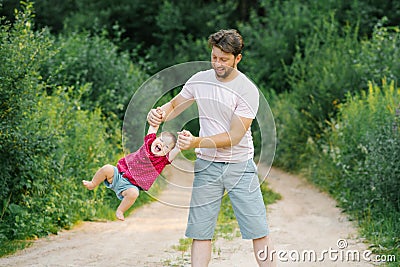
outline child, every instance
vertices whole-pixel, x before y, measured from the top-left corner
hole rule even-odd
[[[109,188],[113,190],[121,201],[116,211],[116,217],[120,220],[124,220],[124,213],[132,206],[139,195],[140,190],[148,190],[154,182],[165,166],[171,163],[180,151],[176,143],[176,138],[171,132],[162,132],[157,138],[158,127],[149,126],[148,132],[144,139],[144,143],[136,152],[129,154],[125,157],[119,160],[116,167],[108,164],[99,169],[95,174],[91,181],[82,180],[82,183],[87,189],[92,190],[102,182]]]

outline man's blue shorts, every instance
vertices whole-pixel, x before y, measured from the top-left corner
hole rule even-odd
[[[186,232],[187,237],[200,240],[211,240],[213,237],[222,197],[226,191],[229,196],[236,217],[238,222],[243,239],[255,239],[267,236],[269,232],[266,215],[266,209],[260,188],[256,165],[252,159],[244,162],[235,163],[212,162],[201,159],[197,159],[195,163],[195,175],[187,227]]]
[[[132,184],[128,179],[123,177],[123,173],[119,173],[118,168],[114,166],[114,173],[113,180],[111,184],[106,180],[104,180],[104,183],[106,187],[111,189],[115,192],[117,197],[121,200],[123,199],[122,192],[130,188],[135,188],[139,191],[140,191],[138,187]]]

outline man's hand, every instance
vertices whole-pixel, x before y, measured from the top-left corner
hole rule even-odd
[[[177,145],[181,150],[185,150],[196,147],[195,143],[196,137],[194,137],[188,130],[184,130],[180,132],[178,132],[178,136]]]
[[[165,112],[159,107],[155,108],[157,109],[151,109],[148,114],[147,116],[147,120],[150,125],[150,126],[154,127],[158,127],[162,122],[164,118],[165,114]]]

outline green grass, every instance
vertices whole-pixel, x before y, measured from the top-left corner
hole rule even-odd
[[[173,248],[174,249],[178,251],[181,251],[183,253],[187,251],[188,251],[189,248],[192,242],[192,239],[188,238],[182,238],[180,239],[179,240],[179,245],[174,245]]]
[[[395,212],[388,214],[381,214],[377,212],[373,213],[375,216],[371,216],[372,212],[368,212],[368,213],[358,219],[361,234],[367,238],[371,244],[368,249],[372,251],[376,255],[384,257],[386,261],[384,266],[395,267],[399,266],[400,258],[400,237],[398,234],[400,231],[400,212]]]
[[[89,210],[87,212],[87,218],[82,218],[76,221],[73,226],[77,225],[83,221],[87,221],[102,222],[109,220],[110,221],[116,221],[115,213],[116,209],[120,202],[116,197],[114,193],[107,189],[102,188],[98,188],[96,192],[93,192],[94,195],[92,201],[94,206]],[[9,255],[11,255],[18,251],[26,248],[33,244],[33,240],[1,240],[1,234],[0,236],[0,258]],[[135,203],[129,210],[125,212],[125,217],[129,216],[134,210],[146,204],[156,200],[155,197],[161,192],[163,188],[163,184],[154,184],[151,189],[150,194],[142,191],[139,197]],[[96,202],[96,194],[107,194],[106,199],[111,198],[108,203],[112,203],[108,205],[101,203]],[[65,229],[70,229],[71,227],[65,227]]]
[[[383,263],[379,266],[384,266],[395,267],[399,266],[400,258],[400,212],[394,209],[391,211],[389,207],[381,206],[370,207],[366,209],[361,206],[352,207],[350,204],[355,205],[357,199],[344,200],[344,196],[354,196],[358,191],[350,188],[344,189],[340,179],[343,175],[334,163],[319,153],[320,158],[314,158],[309,165],[309,169],[303,169],[302,173],[308,180],[316,185],[322,190],[330,194],[336,200],[338,204],[346,213],[353,220],[358,223],[358,230],[361,236],[366,238],[366,242],[370,244],[368,249],[372,251],[375,255],[382,255],[388,259],[387,263]],[[375,193],[375,197],[378,198],[379,194]],[[396,257],[393,263],[392,256]],[[366,201],[367,197],[362,198]],[[362,176],[358,174],[357,178]],[[378,163],[383,166],[382,162]],[[372,196],[370,199],[374,199]]]
[[[8,241],[0,242],[0,257],[5,257],[3,256],[11,255],[20,250],[24,249],[28,247],[32,244],[33,241],[31,240],[14,240],[12,241]]]

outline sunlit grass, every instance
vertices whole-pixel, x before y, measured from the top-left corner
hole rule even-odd
[[[181,251],[183,253],[187,251],[188,251],[189,248],[192,242],[192,239],[190,238],[181,238],[180,240],[179,238],[179,243],[178,245],[174,245],[173,248],[174,249],[178,251]]]
[[[32,244],[33,241],[29,240],[14,240],[12,241],[7,241],[1,242],[2,244],[0,247],[0,257],[5,257],[3,256],[11,255],[20,250],[24,249],[28,247]]]
[[[361,228],[361,234],[367,238],[370,244],[369,249],[377,255],[386,261],[385,266],[394,267],[399,266],[400,258],[400,238],[397,233],[400,232],[400,212],[394,212],[390,214],[380,214],[376,212],[374,214],[375,217],[372,217],[372,213],[368,212],[362,218],[358,218]]]

